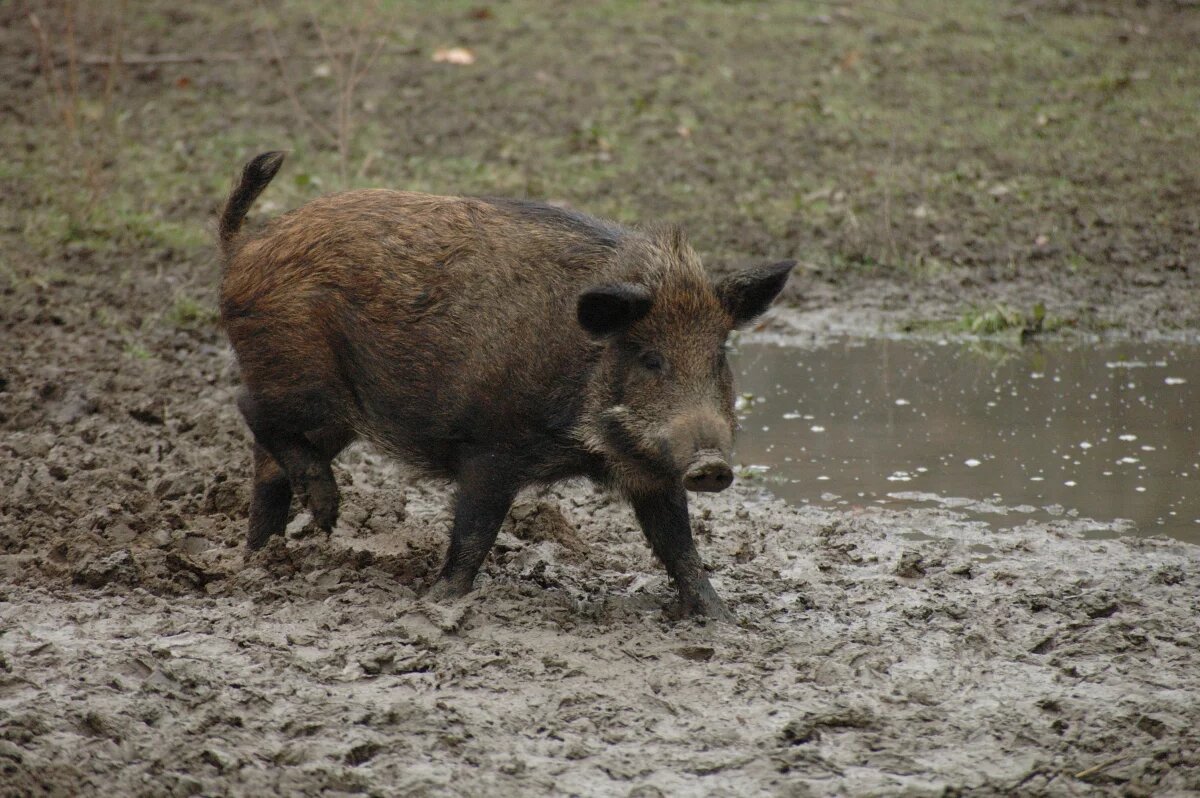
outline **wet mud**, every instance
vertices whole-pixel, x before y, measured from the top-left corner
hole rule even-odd
[[[709,625],[674,618],[671,589],[623,505],[583,484],[521,497],[471,597],[454,604],[430,604],[420,597],[438,566],[449,522],[446,487],[417,482],[367,449],[351,449],[335,467],[345,495],[342,520],[330,539],[294,518],[288,536],[248,559],[241,551],[249,458],[232,399],[235,373],[224,348],[195,345],[186,371],[155,358],[114,360],[111,377],[88,368],[85,337],[75,337],[76,358],[61,358],[53,331],[41,341],[47,355],[12,364],[0,451],[0,526],[0,793],[7,795],[369,794],[388,795],[956,794],[1161,795],[1200,789],[1200,598],[1200,548],[1162,537],[1087,541],[1073,518],[998,531],[944,509],[793,508],[746,485],[696,501],[695,530],[717,586],[738,613],[737,625]]]

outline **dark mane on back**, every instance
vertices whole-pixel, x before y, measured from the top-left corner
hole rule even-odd
[[[516,199],[484,197],[479,200],[510,214],[514,217],[549,226],[583,238],[593,245],[610,250],[617,249],[626,232],[610,223],[579,212],[533,201]]]

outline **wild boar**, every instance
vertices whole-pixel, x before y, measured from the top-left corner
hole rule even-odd
[[[240,232],[245,215],[282,165],[283,153],[268,152],[249,161],[220,215],[218,229],[224,267],[220,298],[221,319],[239,361],[244,388],[237,403],[253,436],[255,471],[246,546],[255,550],[284,529],[294,494],[326,532],[337,522],[339,495],[330,463],[352,440],[363,438],[422,473],[455,481],[454,520],[447,558],[429,594],[439,599],[468,593],[518,490],[580,476],[611,487],[629,501],[651,547],[676,585],[684,613],[731,618],[706,576],[689,524],[687,491],[721,491],[734,480],[729,460],[735,427],[732,377],[725,350],[728,333],[760,316],[782,289],[794,264],[787,261],[744,270],[714,284],[678,229],[635,230],[550,205],[515,200],[436,196],[393,190],[357,190],[318,198],[269,222],[257,236]]]

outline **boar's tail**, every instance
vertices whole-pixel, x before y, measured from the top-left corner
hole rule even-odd
[[[251,160],[244,166],[238,183],[226,201],[219,218],[218,225],[219,240],[222,251],[226,256],[230,255],[233,240],[241,228],[244,219],[253,203],[278,172],[286,155],[281,150],[261,154]]]

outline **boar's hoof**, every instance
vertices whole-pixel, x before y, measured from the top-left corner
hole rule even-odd
[[[312,514],[314,524],[327,533],[331,533],[337,521],[339,506],[339,493],[331,473],[307,479],[303,484],[294,486],[302,502]]]
[[[690,600],[681,600],[668,610],[668,616],[677,620],[690,618],[732,623],[737,623],[737,617],[724,603],[721,599],[713,597],[708,599],[697,598]]]
[[[261,550],[275,533],[273,529],[267,528],[252,527],[246,537],[245,543],[246,549],[250,552]]]
[[[721,458],[714,457],[694,460],[685,473],[683,480],[684,486],[687,490],[697,492],[719,492],[729,487],[733,480],[732,468]]]
[[[424,595],[426,599],[433,602],[452,601],[463,597],[471,592],[472,586],[459,584],[452,580],[443,578],[438,578]]]

